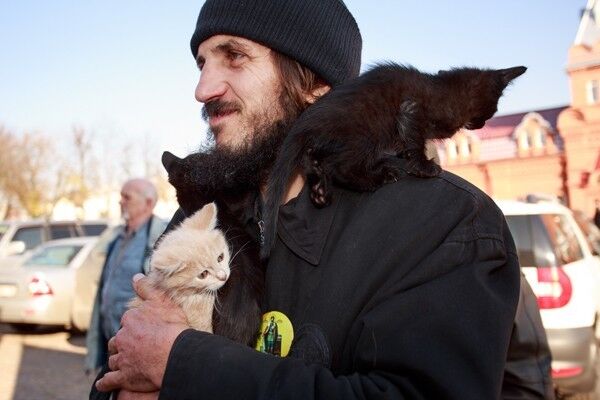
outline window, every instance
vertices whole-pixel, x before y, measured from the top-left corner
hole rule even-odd
[[[588,104],[595,104],[599,102],[600,98],[600,82],[597,80],[592,80],[587,82],[587,89],[586,87]]]
[[[75,236],[74,231],[74,226],[70,225],[51,225],[50,228],[50,235],[51,239],[56,239],[69,238]]]
[[[17,230],[13,238],[13,241],[21,241],[25,243],[26,250],[29,250],[37,246],[42,243],[42,226],[37,226],[35,227],[31,227],[21,228]]]
[[[445,141],[446,153],[447,159],[451,161],[455,160],[458,156],[458,147],[456,143],[453,139],[448,139]]]
[[[81,227],[83,231],[85,236],[98,236],[102,234],[107,227],[107,225],[105,224],[100,223],[96,224],[82,224]]]
[[[78,245],[63,245],[57,246],[43,247],[35,252],[24,265],[27,266],[36,266],[40,265],[51,266],[67,266],[77,254],[81,250],[82,246]]]
[[[530,223],[530,216],[526,215],[516,215],[514,216],[507,216],[506,219],[508,224],[516,246],[520,265],[525,267],[536,266]]]
[[[574,262],[583,258],[583,253],[572,226],[564,215],[542,215],[541,219],[546,228],[556,253],[557,259],[561,264],[566,264]]]
[[[0,224],[0,240],[5,233],[6,233],[9,228],[9,225],[7,224]]]
[[[541,214],[539,215],[515,215],[506,217],[512,235],[516,244],[520,265],[524,267],[546,267],[559,266],[577,261],[583,258],[583,253],[572,226],[566,216],[558,214]]]

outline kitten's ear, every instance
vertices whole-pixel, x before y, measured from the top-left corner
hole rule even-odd
[[[182,225],[193,229],[206,230],[211,230],[215,228],[217,221],[217,208],[214,202],[213,203],[209,203],[204,206],[190,217],[184,221]]]
[[[156,264],[153,268],[162,274],[167,277],[170,277],[177,273],[181,271],[185,268],[185,264],[183,262],[177,261],[172,264]]]
[[[169,151],[165,151],[162,155],[161,160],[163,165],[169,174],[172,169],[174,167],[182,161],[182,159],[176,156],[170,152]]]
[[[519,76],[526,72],[527,68],[523,66],[519,66],[515,67],[498,70],[495,71],[499,74],[501,79],[504,87],[505,87],[513,80]]]

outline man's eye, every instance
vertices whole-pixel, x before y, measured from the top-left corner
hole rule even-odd
[[[228,55],[230,59],[230,60],[235,61],[242,59],[245,55],[245,54],[238,52],[234,51],[230,51]]]

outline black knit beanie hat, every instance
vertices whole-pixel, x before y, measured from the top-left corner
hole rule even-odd
[[[332,86],[336,85],[359,74],[361,59],[362,40],[358,26],[342,0],[206,0],[200,12],[190,46],[195,58],[199,45],[209,37],[219,34],[228,34],[246,38],[264,45],[294,59],[314,72]]]

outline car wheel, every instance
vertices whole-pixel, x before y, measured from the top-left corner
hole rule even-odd
[[[17,323],[10,323],[9,325],[14,329],[20,332],[31,332],[37,329],[39,325],[37,324]]]

